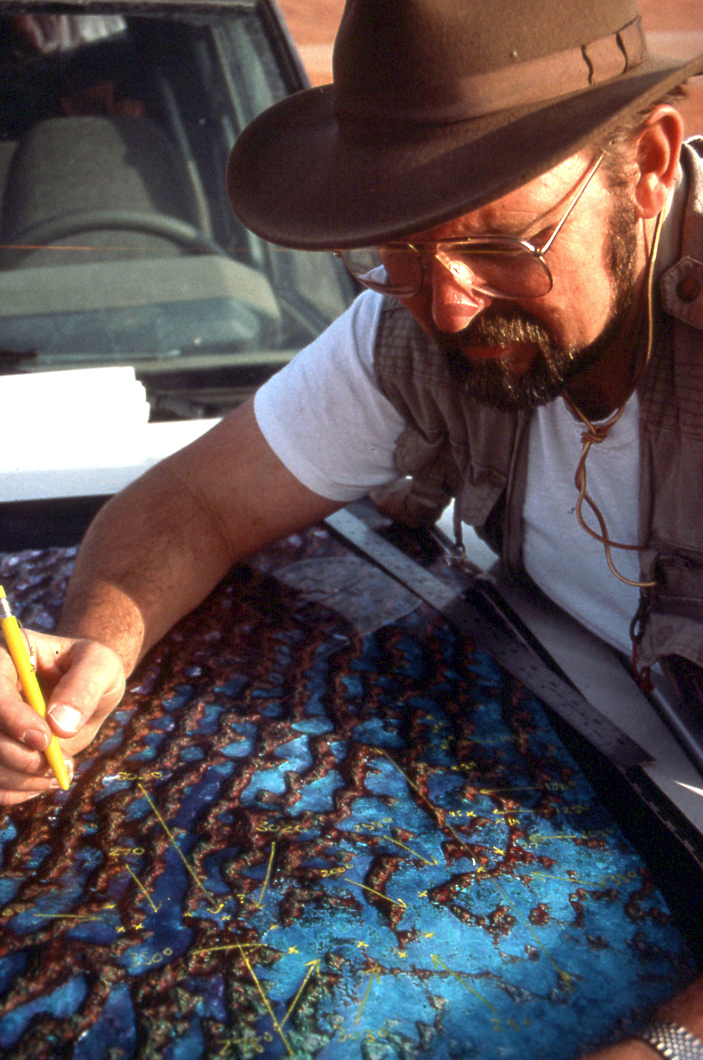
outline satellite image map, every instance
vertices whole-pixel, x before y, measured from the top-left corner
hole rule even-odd
[[[253,1057],[331,1060],[448,1060],[460,1058],[568,1059],[637,1028],[656,1005],[695,975],[696,963],[644,863],[596,794],[532,694],[408,592],[320,527],[274,546],[233,570],[207,601],[146,657],[117,713],[80,758],[71,788],[6,812],[0,832],[0,1051],[14,1060],[248,1060]],[[0,557],[0,578],[20,618],[29,628],[53,628],[75,552],[56,548]]]

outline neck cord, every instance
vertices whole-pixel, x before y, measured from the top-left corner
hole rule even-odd
[[[647,342],[645,358],[624,401],[607,422],[595,427],[576,405],[567,393],[563,395],[567,405],[587,429],[582,435],[583,448],[577,467],[574,481],[579,494],[576,509],[576,513],[579,524],[590,536],[603,544],[609,569],[620,581],[640,589],[640,602],[630,627],[632,646],[632,670],[636,681],[646,693],[652,689],[649,667],[640,668],[638,657],[639,647],[644,631],[649,603],[648,591],[657,584],[653,581],[634,581],[623,576],[616,569],[611,556],[611,549],[616,548],[631,551],[640,551],[644,546],[619,544],[610,539],[602,513],[587,491],[586,461],[592,445],[604,441],[609,431],[623,413],[626,404],[639,382],[650,360],[654,336],[653,301],[653,287],[654,267],[661,229],[662,217],[660,212],[657,221],[649,257],[646,281],[647,319]],[[454,547],[451,562],[463,565],[466,561],[459,504],[454,504]],[[584,501],[588,505],[598,521],[600,534],[590,528],[584,520],[582,510]]]
[[[619,573],[613,562],[611,550],[640,551],[644,546],[623,544],[612,541],[608,534],[606,523],[601,511],[587,490],[586,461],[592,445],[601,443],[605,440],[610,430],[623,414],[626,404],[639,382],[649,362],[653,346],[654,327],[653,314],[653,284],[654,266],[661,228],[662,216],[661,212],[658,217],[649,258],[646,282],[647,314],[647,342],[645,358],[625,399],[619,407],[605,423],[594,426],[565,391],[563,397],[570,409],[587,428],[582,435],[583,447],[574,478],[575,485],[579,493],[575,511],[580,526],[593,538],[603,544],[607,563],[612,574],[625,584],[642,589],[652,588],[657,582],[632,580]],[[597,520],[600,533],[592,529],[585,521],[582,508],[585,502]]]

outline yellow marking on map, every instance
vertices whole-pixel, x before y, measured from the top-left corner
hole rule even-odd
[[[448,812],[440,809],[433,804],[421,791],[418,787],[399,766],[382,748],[377,748],[381,753],[400,773],[408,784],[418,795],[431,811],[440,826],[447,829],[460,846],[468,848],[465,842],[447,822]],[[470,817],[481,816],[486,816],[470,813],[466,815]],[[467,856],[471,857],[470,852]]]
[[[401,908],[407,909],[407,904],[401,899],[394,899],[365,885],[346,877],[342,877],[344,881],[355,885]]]
[[[239,949],[251,949],[258,948],[266,944],[263,943],[242,943],[237,942],[229,944],[225,944],[193,951],[193,955],[199,955],[212,952],[228,950],[236,948]]]
[[[521,915],[512,902],[501,885],[495,878],[491,878],[491,881],[500,892],[518,920],[527,929],[534,939],[538,947],[555,969],[560,980],[569,986],[573,985],[574,979],[572,975],[561,968],[552,957],[541,942],[538,936],[530,924]]]
[[[99,920],[100,916],[96,914],[52,914],[35,912],[33,915],[38,918],[55,919],[72,919],[84,921],[92,921]]]
[[[384,835],[378,837],[394,843],[422,861],[424,863],[430,866],[438,866],[439,862],[435,859],[429,860],[407,845],[392,837]]]
[[[574,982],[574,976],[563,970],[545,949],[537,934],[532,929],[532,925],[522,917],[506,894],[504,889],[492,875],[490,879],[498,889],[512,910],[515,916],[527,929],[534,940],[549,962],[556,970],[561,982],[570,987]],[[400,765],[387,754],[383,747],[379,747],[381,754],[394,766],[409,785],[412,790],[416,792],[434,814],[440,827],[445,828],[453,835],[460,847],[470,850],[462,839],[446,821],[445,814],[436,807],[429,800],[401,769]],[[515,811],[501,811],[493,810],[494,814],[512,817],[516,816]],[[476,873],[487,871],[484,867],[480,866],[476,869]],[[472,814],[468,816],[486,816],[486,814]],[[475,862],[470,852],[470,859]],[[569,883],[576,882],[569,879]],[[353,883],[353,879],[348,882]]]
[[[492,875],[490,879],[503,896],[505,900],[513,911],[516,917],[531,934],[539,948],[555,969],[560,980],[569,986],[573,985],[574,979],[569,973],[560,968],[542,944],[532,927],[519,913],[497,880]],[[398,770],[410,786],[430,808],[435,816],[440,826],[446,828],[460,845],[468,850],[467,844],[462,839],[447,822],[445,814],[433,805],[383,748],[379,748],[380,753]],[[485,872],[484,868],[480,867],[475,872]],[[514,811],[507,815],[512,817],[517,815]],[[493,813],[500,814],[500,810]],[[469,816],[478,816],[471,813]]]
[[[537,814],[541,812],[540,810],[527,807],[520,807],[520,810],[500,810],[495,808],[490,812],[490,816],[502,816],[510,818],[515,818],[519,815],[528,814]],[[470,816],[477,817],[484,817],[489,816],[488,810],[485,812],[471,813]]]
[[[255,904],[257,908],[261,908],[264,895],[268,886],[270,880],[273,862],[275,855],[276,845],[274,842],[272,845],[265,877],[262,889],[258,900]]]
[[[360,1007],[354,1020],[355,1024],[359,1022],[368,1001],[372,984],[375,976],[377,984],[381,982],[379,965],[377,964],[368,972],[369,978],[366,990]]]
[[[155,905],[151,897],[139,879],[127,863],[124,866],[132,877],[137,885],[145,896],[151,907],[154,912],[158,912],[160,906]]]
[[[242,946],[240,944],[239,948],[243,959],[258,991],[271,1018],[274,1027],[283,1042],[289,1056],[293,1056],[294,1054],[278,1022],[268,999],[246,955]]]
[[[443,824],[443,815],[427,798],[418,787],[407,775],[395,761],[387,753],[383,748],[377,748],[380,752],[398,771],[402,775],[406,782],[430,808],[440,824]]]
[[[422,793],[418,787],[386,752],[381,748],[377,748],[381,753],[401,774],[409,785],[429,808],[433,814],[439,826],[446,829],[461,847],[467,849],[467,856],[472,857],[465,842],[451,826],[447,821],[447,817],[451,815],[451,812],[442,810],[437,807]],[[487,816],[484,814],[466,813],[468,817]]]
[[[171,831],[142,784],[138,782],[138,785],[157,818],[164,829],[169,840],[181,859],[188,873],[204,894],[214,913],[220,912],[224,906],[223,902],[216,903],[213,897],[206,888],[201,879],[190,865],[180,849]]]
[[[431,953],[431,958],[435,969],[442,968],[454,978],[469,992],[473,994],[488,1006],[495,1015],[498,1016],[498,1012],[494,1005],[490,1002],[479,992],[475,988],[465,981],[463,975],[451,969],[439,959],[437,955]]]
[[[316,959],[305,963],[308,970],[303,981],[280,1024],[280,1028],[283,1027],[295,1009],[299,1000],[303,993],[312,975],[319,972],[320,960]]]
[[[534,871],[528,869],[525,873],[519,874],[523,876],[529,876],[541,879],[563,881],[578,885],[589,886],[589,882],[577,877],[569,877],[553,875]]]

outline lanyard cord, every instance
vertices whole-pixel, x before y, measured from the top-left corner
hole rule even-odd
[[[653,282],[654,266],[661,228],[662,214],[658,217],[649,259],[646,283],[647,311],[647,339],[646,356],[627,397],[607,422],[594,426],[566,392],[563,396],[568,406],[586,427],[582,437],[583,447],[574,478],[575,485],[579,493],[575,513],[580,527],[593,538],[603,544],[607,563],[612,574],[623,583],[642,589],[653,588],[657,582],[632,580],[619,573],[613,562],[611,550],[639,551],[645,546],[616,543],[609,537],[606,523],[601,511],[587,490],[586,461],[592,445],[603,442],[611,429],[624,412],[625,406],[646,368],[652,352],[654,331],[653,310]],[[583,503],[588,505],[598,523],[600,533],[596,532],[586,522],[583,515]]]
[[[587,429],[582,435],[583,448],[576,470],[574,482],[579,493],[576,509],[576,515],[580,526],[592,537],[603,544],[609,569],[617,579],[631,586],[640,588],[640,604],[630,626],[630,635],[632,643],[632,670],[636,681],[646,693],[652,690],[649,667],[641,668],[638,661],[639,647],[644,632],[649,604],[649,590],[657,584],[653,581],[633,581],[620,574],[613,563],[611,549],[615,548],[630,551],[639,551],[645,546],[629,545],[613,542],[609,537],[605,520],[600,510],[587,491],[586,461],[592,445],[604,441],[609,431],[623,413],[626,403],[638,384],[649,362],[653,346],[654,329],[653,308],[653,287],[654,265],[660,236],[662,217],[661,212],[657,220],[650,253],[646,281],[647,313],[647,342],[645,358],[626,399],[606,423],[594,426],[575,404],[567,393],[562,394],[568,406]],[[454,504],[454,545],[452,561],[459,564],[466,561],[459,504]],[[584,502],[588,505],[598,521],[600,534],[588,526],[584,519],[582,510]]]

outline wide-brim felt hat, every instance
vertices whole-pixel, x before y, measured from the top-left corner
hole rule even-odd
[[[347,0],[335,44],[333,60],[334,84],[297,92],[274,105],[253,121],[236,140],[226,171],[230,203],[242,222],[261,237],[283,246],[319,250],[371,245],[427,229],[493,201],[543,173],[656,102],[673,87],[703,70],[703,54],[685,62],[653,55],[647,49],[635,0]]]

